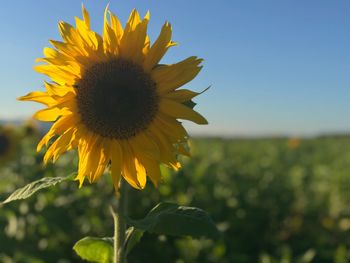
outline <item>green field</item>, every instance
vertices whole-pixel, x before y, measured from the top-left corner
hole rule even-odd
[[[144,191],[130,190],[129,215],[133,218],[141,218],[152,207],[160,201],[173,201],[183,205],[196,206],[208,211],[222,233],[222,237],[218,240],[182,238],[145,234],[142,239],[129,256],[129,262],[312,262],[349,262],[350,242],[350,137],[326,137],[322,138],[294,140],[282,139],[193,139],[191,143],[193,158],[182,158],[183,169],[176,173],[163,168],[164,180],[157,190],[150,183]],[[81,262],[72,249],[75,242],[85,236],[103,237],[112,235],[113,224],[108,209],[113,193],[111,179],[107,175],[95,185],[86,185],[79,190],[76,183],[66,182],[49,190],[44,190],[27,200],[10,203],[0,208],[0,262],[57,262],[61,263]],[[42,153],[35,154],[36,137],[23,138],[18,148],[18,156],[11,162],[1,166],[0,196],[3,200],[15,189],[44,176],[64,176],[76,171],[76,153],[64,155],[55,165],[42,166]]]

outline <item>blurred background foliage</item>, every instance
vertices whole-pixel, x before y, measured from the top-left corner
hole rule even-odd
[[[196,138],[191,141],[192,159],[182,158],[183,168],[178,173],[163,168],[164,181],[157,190],[150,183],[144,191],[129,189],[129,216],[136,219],[144,217],[147,212],[160,201],[171,201],[184,205],[200,207],[208,211],[222,233],[220,240],[182,238],[145,234],[129,256],[129,262],[258,262],[265,263],[284,262],[349,262],[350,255],[350,137],[329,137],[302,139],[295,138],[243,139]],[[108,207],[114,194],[110,178],[106,175],[95,185],[86,184],[79,190],[77,183],[65,182],[48,190],[44,190],[27,200],[15,202],[0,207],[0,262],[8,263],[19,262],[39,263],[44,262],[56,262],[60,263],[81,262],[72,249],[75,242],[85,236],[103,237],[112,235],[113,224]],[[65,155],[54,165],[42,166],[42,153],[36,154],[35,147],[41,135],[33,123],[12,129],[10,144],[16,148],[16,154],[0,163],[0,199],[4,199],[17,188],[45,176],[66,176],[77,170],[77,158],[74,152]]]

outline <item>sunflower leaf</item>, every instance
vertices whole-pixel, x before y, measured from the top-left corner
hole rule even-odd
[[[139,220],[135,220],[128,218],[126,219],[128,223],[135,228],[152,233],[179,236],[191,236],[195,238],[203,237],[202,236],[215,239],[219,237],[219,233],[214,223],[207,212],[199,208],[193,207],[180,206],[176,204],[168,203],[160,203],[150,211],[146,217]]]
[[[103,238],[89,237],[85,237],[77,242],[74,246],[73,249],[81,258],[90,262],[103,263],[108,263],[112,262],[113,258],[113,238]]]
[[[30,183],[23,187],[16,190],[4,201],[0,203],[0,204],[4,204],[9,203],[13,201],[24,199],[27,199],[38,191],[55,185],[64,181],[71,180],[72,180],[75,174],[73,174],[66,177],[45,177],[38,180]]]
[[[130,254],[129,253],[134,247],[141,239],[144,233],[144,231],[139,229],[133,228],[135,227],[131,227],[127,229],[126,234],[126,241],[125,245],[126,249],[126,254]]]

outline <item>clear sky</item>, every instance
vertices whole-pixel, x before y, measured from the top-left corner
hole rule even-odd
[[[199,92],[212,84],[211,89],[197,98],[197,109],[209,120],[210,126],[187,125],[193,133],[236,135],[262,135],[273,134],[309,135],[327,132],[346,132],[350,130],[350,0],[223,0],[219,1],[209,0],[145,0],[141,1],[121,0],[85,0],[84,4],[90,13],[94,30],[100,33],[102,28],[103,12],[106,5],[110,2],[110,9],[125,23],[132,8],[136,7],[143,16],[148,9],[151,13],[149,31],[152,41],[156,38],[162,24],[167,20],[173,25],[173,40],[179,43],[178,47],[173,47],[162,62],[173,63],[192,55],[204,58],[204,67],[198,77],[186,86]],[[54,1],[2,0],[0,4],[0,31],[1,35],[0,48],[1,61],[0,66],[0,118],[13,118],[30,116],[41,106],[28,102],[17,102],[15,98],[30,91],[42,89],[44,77],[32,70],[35,58],[41,57],[43,47],[49,46],[48,39],[60,40],[56,23],[61,20],[74,24],[74,16],[81,16],[81,0],[66,0]]]

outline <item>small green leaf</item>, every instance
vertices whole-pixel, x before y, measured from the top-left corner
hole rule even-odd
[[[192,109],[196,106],[196,103],[191,100],[189,100],[182,103],[184,104],[184,105]]]
[[[141,239],[143,235],[144,231],[139,229],[133,228],[135,227],[130,227],[126,232],[126,254],[128,254],[133,248]]]
[[[219,238],[219,233],[214,223],[211,219],[207,212],[199,208],[180,206],[176,204],[168,203],[160,203],[148,213],[146,217],[140,220],[134,220],[127,218],[127,222],[132,226],[139,229],[153,233],[170,235],[181,236],[191,236],[197,238],[203,236],[210,238]]]
[[[192,100],[187,100],[189,101],[182,102],[182,104],[192,109],[198,104],[196,103]],[[207,91],[211,86],[211,85],[205,89],[197,94],[198,95],[199,95]]]
[[[46,177],[42,178],[14,191],[6,200],[1,203],[0,204],[5,204],[16,200],[25,199],[31,196],[38,191],[42,189],[50,187],[67,180],[72,180],[73,176],[74,175],[70,175],[66,177]]]
[[[77,242],[74,246],[73,248],[74,250],[81,258],[90,262],[103,263],[111,263],[113,259],[113,238],[101,238],[89,237],[85,237]]]

